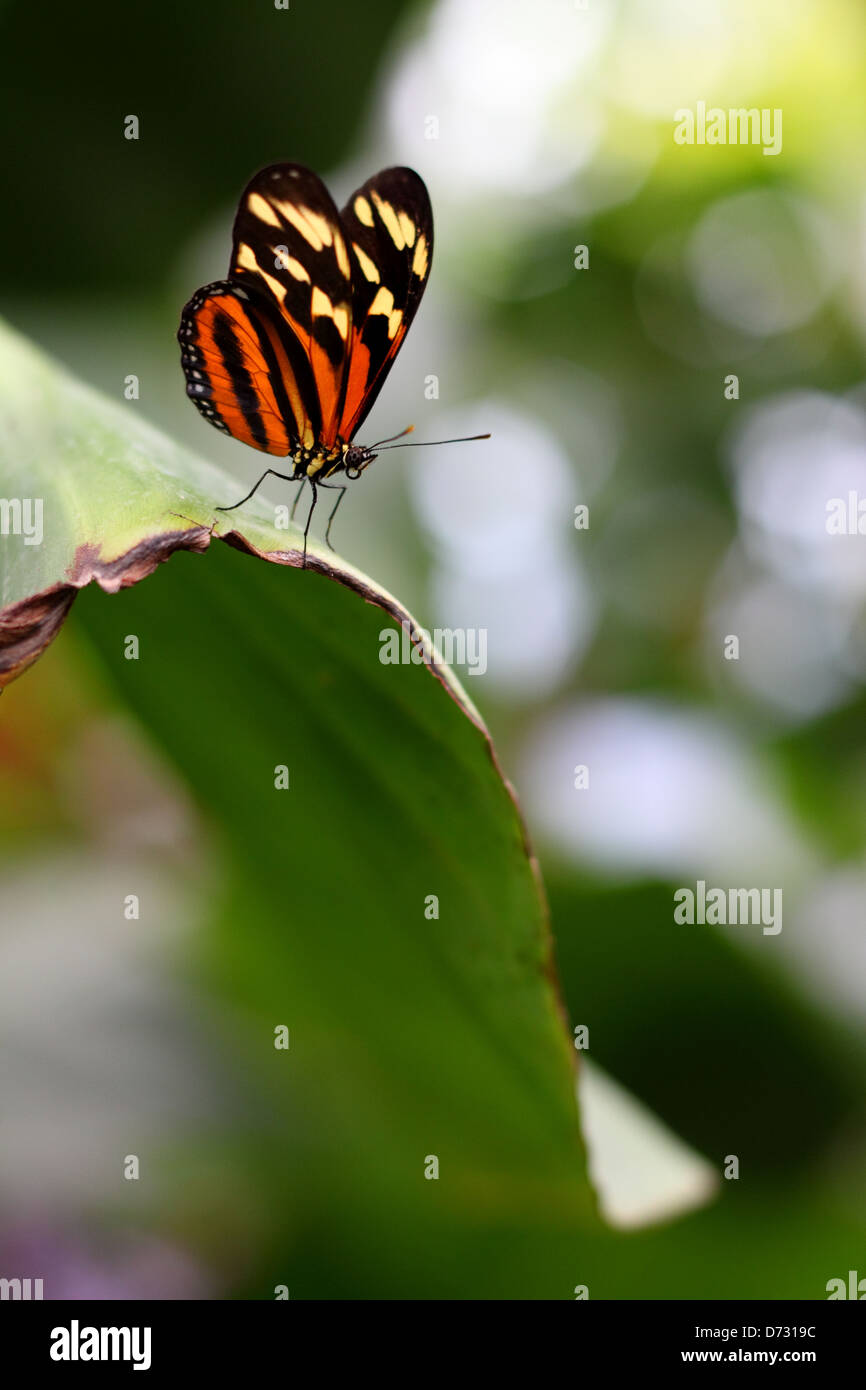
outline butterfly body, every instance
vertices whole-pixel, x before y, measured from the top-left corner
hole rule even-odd
[[[257,173],[243,191],[234,224],[229,277],[201,288],[183,308],[178,336],[188,395],[211,425],[264,453],[291,460],[291,469],[276,476],[322,484],[339,473],[353,481],[377,454],[352,442],[379,393],[414,316],[429,275],[433,242],[432,211],[424,182],[410,168],[389,168],[368,179],[339,213],[321,179],[300,165],[277,163]]]

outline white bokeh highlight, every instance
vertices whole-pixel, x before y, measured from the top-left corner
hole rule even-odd
[[[492,439],[430,452],[423,468],[410,472],[410,495],[420,522],[432,540],[435,557],[431,583],[436,626],[488,629],[488,680],[513,698],[544,696],[566,677],[593,633],[594,606],[578,555],[580,533],[573,526],[574,506],[583,501],[573,468],[557,440],[539,422],[496,400],[487,400],[468,413],[444,417],[446,435],[492,431]]]
[[[690,239],[687,262],[699,304],[723,322],[752,336],[766,336],[790,331],[808,322],[819,311],[837,278],[840,259],[834,231],[825,213],[803,199],[768,191],[748,191],[724,198],[711,205],[700,219]]]
[[[387,98],[386,136],[398,150],[412,144],[412,133],[424,151],[425,172],[434,178],[440,171],[452,193],[514,192],[522,197],[548,190],[563,182],[587,161],[598,143],[602,120],[600,106],[579,81],[580,73],[599,51],[611,18],[602,5],[584,10],[560,0],[537,0],[530,6],[519,0],[442,0],[433,8],[423,34],[405,50],[393,72]],[[424,140],[424,123],[429,115],[438,120],[438,138]]]
[[[782,797],[762,773],[751,748],[711,715],[660,700],[624,696],[582,701],[541,720],[523,749],[519,784],[530,824],[567,858],[609,873],[634,876],[653,875],[688,882],[699,877],[723,883],[775,885],[784,880],[786,889],[808,878],[813,857],[807,843],[786,814]],[[579,764],[589,767],[589,788],[576,790],[574,770]]]
[[[814,391],[789,391],[752,409],[739,429],[732,434],[729,447],[737,504],[744,523],[743,536],[751,557],[794,587],[817,590],[837,600],[858,600],[866,596],[865,536],[832,534],[827,531],[828,503],[835,499],[846,499],[851,490],[866,500],[866,414],[858,403]]]
[[[705,619],[704,664],[708,676],[720,688],[733,685],[767,707],[775,716],[792,725],[817,717],[837,706],[854,691],[851,667],[850,624],[837,604],[829,603],[821,594],[804,593],[770,575],[750,574],[737,548],[724,568],[728,571],[716,597],[711,597]],[[736,634],[740,651],[737,660],[727,660],[723,654],[728,636]]]

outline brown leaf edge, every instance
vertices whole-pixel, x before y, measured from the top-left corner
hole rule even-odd
[[[146,538],[124,554],[109,561],[102,560],[98,547],[86,542],[79,546],[65,581],[0,610],[0,693],[37,660],[59,631],[79,591],[93,582],[112,595],[145,579],[180,549],[204,554],[214,537],[214,527],[197,526]],[[533,877],[542,927],[543,972],[567,1039],[570,1035],[570,1024],[556,969],[549,907],[538,860],[533,849],[514,786],[505,775],[487,726],[447,667],[439,661],[427,637],[407,609],[394,598],[371,584],[357,571],[344,569],[313,553],[307,553],[306,568],[345,586],[407,628],[411,642],[423,651],[425,665],[483,737],[490,761],[512,804],[521,836],[521,844]],[[233,548],[269,562],[300,568],[304,562],[301,550],[262,551],[236,530],[215,537]],[[576,1052],[565,1043],[573,1071],[577,1068]]]
[[[144,539],[122,555],[110,561],[102,561],[98,547],[86,542],[79,546],[65,581],[0,609],[0,692],[34,663],[58,633],[79,590],[94,581],[107,593],[115,593],[146,578],[179,548],[202,552],[208,548],[211,531],[203,526],[182,531],[170,532]]]

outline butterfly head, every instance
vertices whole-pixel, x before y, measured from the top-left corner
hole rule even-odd
[[[361,472],[377,457],[375,450],[368,447],[351,445],[346,449],[343,459],[343,466],[347,479],[353,481],[360,477]]]

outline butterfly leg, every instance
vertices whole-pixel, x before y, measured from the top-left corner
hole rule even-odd
[[[215,507],[216,510],[228,511],[233,510],[241,506],[253,496],[259,487],[269,475],[272,475],[286,481],[292,481],[292,476],[279,474],[276,470],[268,469],[262,475],[247,495],[237,503],[227,507]]]
[[[306,478],[303,478],[293,503],[290,516],[290,520],[294,521],[294,519],[301,495],[306,482]]]
[[[324,537],[326,543],[330,549],[334,549],[330,541],[330,530],[338,509],[347,490],[347,485],[335,485],[320,483],[319,486],[326,487],[330,490],[337,490],[339,495],[330,514],[327,524]]]
[[[318,494],[317,486],[314,480],[310,478],[310,485],[313,496],[304,531],[304,546],[302,568],[306,568],[307,546],[307,542],[312,516],[316,507]]]

